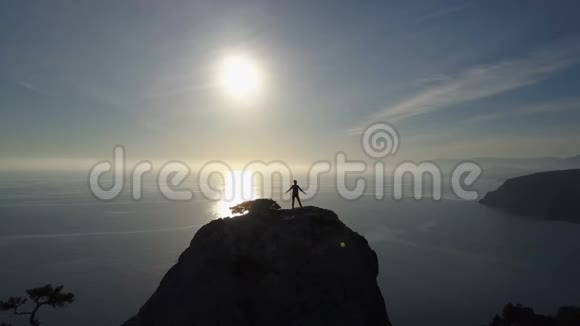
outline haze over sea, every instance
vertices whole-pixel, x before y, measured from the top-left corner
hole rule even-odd
[[[477,325],[485,322],[507,302],[520,302],[534,307],[541,312],[552,312],[559,306],[580,301],[580,292],[573,290],[580,287],[580,262],[577,257],[580,247],[577,237],[580,225],[511,216],[472,202],[456,200],[448,191],[444,191],[443,200],[437,202],[429,198],[417,201],[408,194],[402,201],[396,201],[387,193],[384,200],[375,200],[371,194],[354,201],[342,199],[331,182],[326,182],[314,198],[304,203],[334,210],[347,225],[367,238],[379,257],[380,270],[378,278],[393,325],[425,325],[434,320],[441,325]],[[146,184],[144,199],[135,202],[126,194],[113,201],[100,201],[91,195],[84,174],[32,174],[22,175],[3,173],[0,184],[0,251],[4,257],[0,277],[4,281],[0,291],[0,298],[12,295],[32,286],[51,282],[63,285],[78,295],[78,301],[65,309],[52,311],[42,316],[48,325],[118,325],[135,313],[154,290],[165,273],[176,261],[197,230],[212,219],[223,216],[230,203],[211,202],[198,194],[189,202],[171,202],[158,195],[154,184]],[[498,186],[500,182],[483,178],[475,186],[483,192]],[[284,208],[289,208],[290,202],[278,200]]]

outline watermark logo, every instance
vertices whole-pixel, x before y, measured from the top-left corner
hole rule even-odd
[[[383,159],[390,155],[396,154],[399,148],[399,135],[396,129],[386,122],[378,122],[368,126],[363,132],[361,138],[361,147],[366,155],[372,158],[379,159]]]
[[[418,200],[429,197],[435,200],[441,200],[444,181],[444,175],[441,168],[434,162],[429,161],[419,162],[405,161],[395,165],[389,170],[386,163],[387,157],[396,155],[400,147],[400,137],[398,131],[391,125],[386,122],[376,122],[365,128],[361,135],[361,149],[373,162],[349,160],[345,152],[336,153],[333,161],[322,160],[312,163],[306,175],[306,183],[304,199],[311,199],[321,190],[321,176],[332,172],[336,191],[343,199],[355,200],[370,192],[376,200],[383,200],[391,192],[393,201],[405,198],[405,187],[409,187],[413,198]],[[247,163],[242,171],[235,171],[224,161],[209,161],[197,171],[197,191],[208,200],[217,201],[247,200],[255,198],[257,192],[263,197],[271,197],[275,193],[281,193],[283,199],[289,199],[290,195],[283,192],[283,187],[289,186],[294,178],[291,168],[282,161],[252,161]],[[126,152],[124,146],[116,146],[113,150],[113,161],[101,161],[94,165],[89,172],[89,188],[93,195],[102,200],[112,200],[119,197],[128,184],[132,199],[139,200],[143,198],[143,179],[145,175],[153,173],[154,167],[150,161],[140,161],[131,168],[127,177]],[[169,161],[162,165],[157,172],[155,181],[159,192],[168,200],[179,201],[188,201],[194,198],[194,190],[185,186],[185,181],[192,176],[192,171],[186,163],[179,161]],[[447,176],[452,193],[460,199],[467,200],[476,200],[479,194],[471,188],[482,173],[481,167],[474,162],[464,161],[458,163]],[[109,185],[105,186],[102,181],[106,174],[111,174]],[[212,184],[212,178],[217,178],[222,186],[218,187]],[[405,182],[405,178],[410,178],[412,182]],[[353,184],[349,188],[348,181]]]

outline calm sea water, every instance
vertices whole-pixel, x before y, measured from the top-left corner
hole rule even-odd
[[[315,198],[304,203],[334,210],[347,225],[367,238],[380,259],[379,281],[393,325],[479,325],[486,322],[508,302],[520,302],[547,313],[564,304],[580,304],[580,225],[510,216],[475,203],[456,200],[447,194],[439,203],[429,199],[418,201],[408,197],[399,202],[388,198],[379,202],[369,195],[355,201],[342,200],[328,183]],[[135,313],[152,293],[165,273],[175,262],[200,226],[223,214],[228,204],[210,202],[198,196],[191,202],[170,202],[157,195],[153,186],[146,188],[145,198],[137,203],[125,196],[110,202],[99,201],[90,195],[84,175],[23,175],[3,174],[0,179],[0,297],[22,294],[24,289],[49,283],[62,284],[77,295],[77,302],[64,309],[44,309],[39,316],[45,325],[118,325]],[[482,180],[478,186],[484,190],[495,188],[498,183]],[[19,319],[2,312],[0,319],[19,325]],[[287,208],[290,202],[281,202]]]

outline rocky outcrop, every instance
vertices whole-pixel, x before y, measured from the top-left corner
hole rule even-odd
[[[189,246],[181,255],[177,264],[168,271],[155,292],[134,317],[125,323],[126,326],[234,325],[238,326],[281,325],[321,326],[326,325],[339,326],[390,325],[384,301],[376,280],[378,269],[377,257],[364,238],[344,225],[332,211],[314,207],[307,207],[295,210],[270,210],[254,212],[241,216],[214,220],[201,228],[195,235]]]
[[[572,306],[563,306],[559,308],[555,316],[536,314],[532,308],[523,306],[519,304],[515,305],[508,303],[503,309],[501,315],[496,315],[488,325],[489,326],[576,326],[580,325],[580,308]]]
[[[479,202],[492,207],[496,207],[515,214],[576,222],[580,222],[580,169],[573,169],[571,170],[566,170],[543,172],[509,179],[501,186],[497,190],[489,192]]]

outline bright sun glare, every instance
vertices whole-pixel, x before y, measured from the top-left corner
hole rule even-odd
[[[252,181],[252,171],[236,171],[238,170],[232,172],[232,178],[227,178],[223,180],[222,195],[227,197],[215,203],[213,210],[217,217],[224,217],[233,215],[230,210],[231,207],[247,200],[252,200],[261,196],[260,190],[254,187]]]
[[[257,62],[250,57],[243,55],[231,55],[233,56],[226,57],[221,64],[219,72],[219,85],[225,90],[227,94],[237,99],[247,100],[255,97],[259,94],[263,87],[263,74]]]

